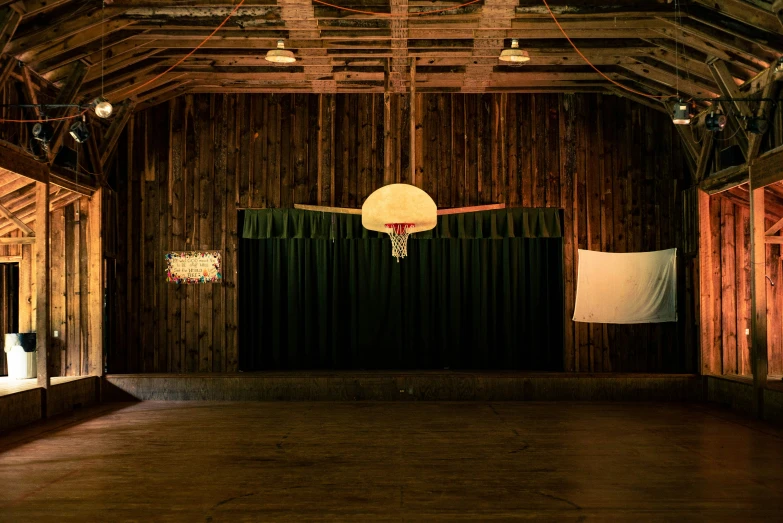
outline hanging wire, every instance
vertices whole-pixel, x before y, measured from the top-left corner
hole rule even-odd
[[[31,119],[0,119],[0,123],[40,123],[70,120],[80,117],[87,113],[87,112],[90,109],[86,108],[77,114],[60,117],[53,118]]]
[[[597,68],[579,49],[573,42],[561,25],[546,0],[542,0],[555,24],[556,24],[562,34],[581,58],[594,70],[601,76],[613,84],[629,92],[645,97],[658,100],[663,99],[670,98],[670,95],[657,96],[648,94],[644,92],[635,90],[624,85],[612,79]]]
[[[105,25],[105,0],[102,0],[102,21],[101,44],[101,96],[103,99],[104,93],[104,47]]]
[[[738,123],[737,128],[733,134],[727,138],[713,138],[717,141],[725,142],[730,140],[734,138],[739,132],[741,129],[741,124]],[[706,131],[704,132],[708,132],[710,131]]]
[[[679,0],[675,0],[675,28],[674,32],[675,40],[675,65],[676,83],[676,87],[677,97],[680,98],[679,83],[679,48],[678,41],[679,27],[681,27],[681,18],[679,4]]]

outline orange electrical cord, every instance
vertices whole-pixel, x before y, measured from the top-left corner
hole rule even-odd
[[[127,97],[159,79],[171,71],[183,62],[209,41],[228,21],[237,11],[240,7],[244,4],[245,0],[241,0],[221,23],[197,46],[173,65],[163,72],[137,87],[127,93]]]
[[[42,119],[0,119],[0,123],[39,123],[61,121],[74,119],[84,115],[88,111],[85,109],[79,113],[72,115],[62,117]]]
[[[553,20],[563,35],[581,58],[594,70],[601,76],[613,84],[629,92],[652,99],[660,99],[671,98],[671,95],[657,96],[652,95],[632,89],[612,79],[605,74],[593,65],[577,47],[564,30],[552,11],[546,0],[542,0]]]

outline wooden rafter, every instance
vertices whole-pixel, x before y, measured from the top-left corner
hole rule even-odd
[[[79,91],[88,70],[86,65],[80,61],[74,62],[74,65],[68,79],[58,94],[54,104],[72,104],[76,102],[78,97]],[[59,120],[54,126],[54,130],[53,137],[50,143],[50,158],[53,159],[62,141],[65,129],[71,125],[74,120]],[[60,108],[54,110],[50,116],[56,118],[63,117],[68,114],[73,112],[73,108]]]
[[[783,24],[783,0],[774,0],[772,6],[772,11],[777,17],[781,24]]]
[[[22,18],[21,14],[12,6],[7,6],[0,9],[0,53],[4,52],[13,38],[20,22]]]
[[[100,145],[100,165],[105,166],[114,150],[119,138],[134,110],[136,104],[132,101],[128,101],[123,104],[118,111],[104,137]]]
[[[348,0],[339,5],[380,12],[380,17],[352,13],[302,0],[282,0],[277,4],[251,2],[241,7],[215,36],[177,69],[189,92],[266,92],[270,91],[309,92],[408,92],[410,58],[416,60],[419,92],[490,90],[516,92],[570,91],[605,92],[610,83],[590,70],[568,45],[541,2],[524,0],[491,0],[434,16],[414,17],[410,15],[434,7],[393,0],[386,6],[369,5],[364,1]],[[646,0],[607,5],[592,3],[551,6],[563,27],[586,56],[611,78],[660,96],[673,94],[678,83],[685,96],[710,97],[719,92],[705,60],[708,55],[724,61],[736,81],[747,81],[783,52],[783,39],[774,12],[736,0],[698,1],[678,14],[671,3]],[[13,4],[25,15],[6,51],[52,83],[66,83],[73,62],[84,61],[90,68],[78,96],[85,100],[104,90],[121,102],[130,90],[160,73],[198,45],[233,7],[230,3],[202,0],[179,6],[164,0],[113,0],[102,12],[99,2],[79,3],[72,0],[30,0]],[[532,59],[522,75],[498,62],[497,56],[512,38],[519,38]],[[290,67],[272,67],[261,56],[282,37],[300,60]],[[148,92],[166,84],[175,94],[186,91],[172,82],[155,83]],[[139,103],[149,96],[136,92]]]
[[[773,12],[767,10],[760,7],[741,0],[695,0],[695,3],[701,4],[710,9],[713,9],[729,17],[743,22],[750,25],[764,29],[771,32],[775,32],[783,34],[783,27]]]
[[[24,232],[25,236],[34,236],[34,231],[28,226],[13,212],[1,204],[0,205],[0,213],[13,222]]]

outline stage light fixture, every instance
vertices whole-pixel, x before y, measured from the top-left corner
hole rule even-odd
[[[109,118],[113,111],[112,105],[109,101],[102,97],[98,97],[92,103],[94,111],[97,116],[101,118]]]
[[[296,62],[293,52],[285,49],[284,41],[282,40],[278,40],[276,49],[269,50],[266,54],[265,59],[270,62],[287,64]]]
[[[714,132],[718,132],[723,131],[727,122],[727,117],[723,114],[712,112],[705,117],[705,128],[709,131]]]
[[[688,125],[691,123],[692,113],[691,106],[687,103],[680,100],[673,105],[673,109],[672,118],[673,123],[677,125]]]
[[[54,130],[53,127],[50,123],[46,122],[38,122],[33,126],[32,131],[33,138],[44,143],[49,143],[53,135]]]
[[[763,135],[768,131],[769,127],[769,123],[767,119],[760,117],[752,117],[747,119],[746,126],[747,131],[753,134],[759,135]]]
[[[69,134],[73,137],[76,142],[80,143],[84,143],[89,138],[90,134],[89,129],[84,119],[73,122],[69,130]]]
[[[529,61],[530,59],[529,53],[525,50],[519,49],[519,44],[518,39],[512,39],[511,49],[504,49],[499,56],[500,61],[516,63],[523,63]]]

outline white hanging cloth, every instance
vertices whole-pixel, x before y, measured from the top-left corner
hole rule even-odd
[[[676,249],[637,253],[606,253],[579,249],[578,254],[578,273],[575,308],[573,320],[581,322],[625,324],[669,322],[677,322],[676,299],[677,290],[676,265]]]

